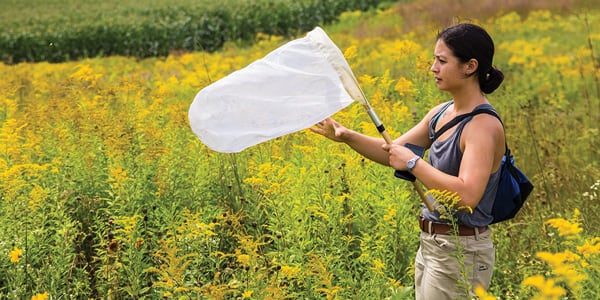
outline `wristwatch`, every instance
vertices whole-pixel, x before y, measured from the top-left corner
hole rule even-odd
[[[412,172],[416,164],[417,160],[419,160],[421,157],[417,155],[414,156],[414,157],[407,162],[407,168],[409,172]]]

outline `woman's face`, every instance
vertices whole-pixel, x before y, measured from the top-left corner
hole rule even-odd
[[[440,90],[451,92],[461,87],[464,82],[465,74],[464,66],[465,64],[460,61],[446,45],[443,40],[439,39],[436,44],[434,51],[434,61],[430,69],[433,72],[435,81]]]

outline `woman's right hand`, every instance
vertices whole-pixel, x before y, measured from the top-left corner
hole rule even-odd
[[[324,136],[334,141],[339,142],[343,142],[347,139],[347,135],[349,131],[348,129],[335,121],[331,118],[327,118],[311,127],[310,130],[314,132]]]

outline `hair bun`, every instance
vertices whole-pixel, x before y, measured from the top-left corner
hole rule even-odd
[[[502,82],[504,78],[504,76],[503,72],[499,69],[492,67],[492,69],[491,67],[487,73],[486,73],[484,82],[480,82],[481,88],[481,89],[485,94],[489,94],[496,90]]]

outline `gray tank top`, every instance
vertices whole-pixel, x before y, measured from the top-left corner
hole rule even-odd
[[[443,140],[435,140],[432,144],[429,153],[428,159],[430,164],[437,169],[454,176],[458,176],[460,166],[462,158],[462,153],[460,149],[460,139],[463,127],[474,117],[467,117],[457,125],[455,129],[450,136]],[[478,227],[490,224],[493,219],[491,212],[498,185],[500,174],[499,170],[490,175],[489,179],[482,198],[477,206],[472,213],[464,212],[459,212],[455,215],[460,224],[472,227]],[[440,111],[433,116],[429,124],[429,133],[430,139],[433,139],[436,124],[438,119],[454,101],[449,101],[444,105]],[[445,222],[440,219],[438,210],[431,212],[423,206],[422,214],[425,219],[436,222]],[[488,108],[494,110],[490,104],[482,104],[476,108]]]

